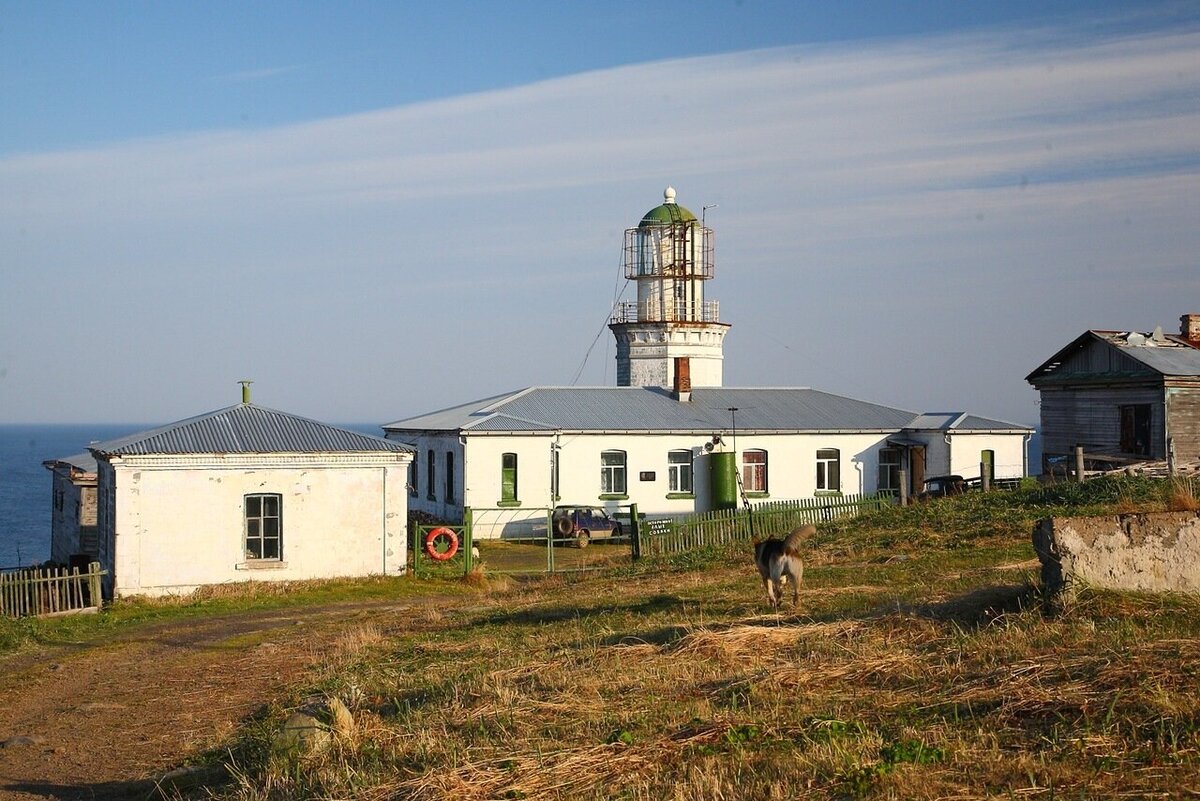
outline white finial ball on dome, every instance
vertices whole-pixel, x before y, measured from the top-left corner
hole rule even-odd
[[[665,204],[675,204],[676,190],[672,186],[668,185],[664,191],[663,195]]]

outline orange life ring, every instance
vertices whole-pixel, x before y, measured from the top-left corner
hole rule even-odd
[[[439,527],[428,531],[424,541],[424,548],[427,555],[432,559],[438,561],[445,561],[451,559],[457,552],[459,545],[458,535],[451,529],[446,527]],[[447,537],[449,544],[445,551],[439,551],[436,546],[436,541],[441,537]]]

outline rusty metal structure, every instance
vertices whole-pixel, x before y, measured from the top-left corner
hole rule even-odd
[[[689,210],[675,202],[675,189],[667,186],[662,204],[646,213],[638,225],[625,231],[623,251],[624,275],[637,285],[637,300],[617,305],[609,322],[617,343],[617,384],[623,386],[673,386],[676,358],[689,359],[694,386],[720,386],[722,382],[722,347],[729,325],[720,321],[718,302],[705,299],[704,284],[715,276],[715,234]]]

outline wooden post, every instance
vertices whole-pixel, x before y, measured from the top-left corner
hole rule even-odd
[[[991,483],[991,476],[986,462],[980,462],[981,488],[984,493],[990,491]]]
[[[898,472],[900,506],[907,506],[909,502],[908,471],[901,468]]]
[[[98,608],[102,607],[101,584],[101,566],[99,562],[91,562],[89,565],[89,581],[90,605]]]
[[[1167,452],[1168,474],[1173,478],[1176,474],[1176,466],[1174,440],[1174,437],[1168,437],[1167,442]]]
[[[634,562],[641,558],[641,534],[638,516],[638,507],[636,503],[630,505],[630,536],[631,558]]]
[[[1082,446],[1076,446],[1074,450],[1075,461],[1076,481],[1079,482],[1084,482],[1084,452]]]

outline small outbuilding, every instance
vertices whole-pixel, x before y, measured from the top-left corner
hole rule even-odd
[[[1089,463],[1105,462],[1114,465],[1131,462],[1165,460],[1172,455],[1179,461],[1200,461],[1200,314],[1184,314],[1179,334],[1166,334],[1159,328],[1152,332],[1087,330],[1025,377],[1040,394],[1040,416],[1043,452],[1043,469],[1072,455],[1076,447],[1082,447]]]
[[[407,476],[413,450],[402,444],[246,402],[88,447],[97,464],[97,557],[109,574],[106,593],[117,596],[187,593],[201,586],[255,580],[273,581],[402,574],[406,567],[407,523]]]
[[[98,557],[97,527],[97,467],[95,459],[89,452],[74,455],[45,461],[42,465],[52,472],[51,560],[56,563],[82,566]]]

